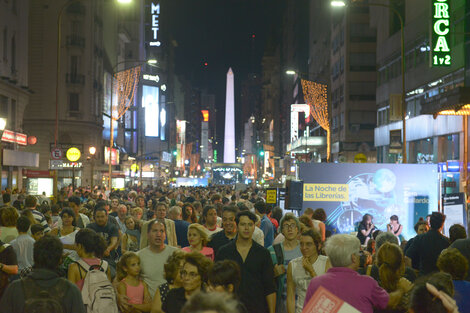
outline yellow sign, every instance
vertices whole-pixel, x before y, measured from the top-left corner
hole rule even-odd
[[[355,155],[354,159],[354,163],[367,163],[367,157],[366,155],[362,153],[359,153]]]
[[[349,201],[349,184],[304,184],[303,189],[303,201],[327,201],[338,202]]]
[[[78,161],[80,159],[81,155],[81,153],[79,149],[74,147],[72,147],[68,149],[66,153],[66,157],[69,161],[74,162]]]
[[[266,203],[271,204],[276,204],[276,200],[277,190],[275,189],[268,189],[266,192]]]
[[[132,164],[130,168],[131,168],[131,171],[136,172],[139,170],[139,166],[135,163],[133,164]]]

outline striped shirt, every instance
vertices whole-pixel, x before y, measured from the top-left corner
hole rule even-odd
[[[31,210],[32,214],[36,221],[41,224],[44,228],[44,233],[47,233],[51,231],[51,230],[46,220],[46,219],[42,213],[36,210]]]

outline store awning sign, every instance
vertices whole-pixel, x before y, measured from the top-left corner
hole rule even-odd
[[[1,139],[1,141],[7,142],[16,143],[20,145],[27,145],[27,135],[25,134],[15,132],[8,130],[4,130]]]

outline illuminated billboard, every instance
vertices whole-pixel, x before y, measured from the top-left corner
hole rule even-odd
[[[111,165],[118,165],[119,163],[119,150],[112,148],[111,151]],[[104,149],[104,156],[105,164],[109,164],[109,147],[105,146]]]
[[[144,109],[145,121],[145,136],[150,137],[158,137],[159,135],[160,116],[159,101],[159,88],[155,86],[143,85],[142,94],[142,108]]]

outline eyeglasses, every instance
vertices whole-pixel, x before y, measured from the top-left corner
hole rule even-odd
[[[199,274],[195,272],[188,272],[184,270],[181,270],[180,273],[181,277],[186,277],[186,276],[192,279],[194,279],[199,276]]]
[[[288,229],[293,229],[297,228],[297,224],[285,224],[281,227],[283,228]]]

